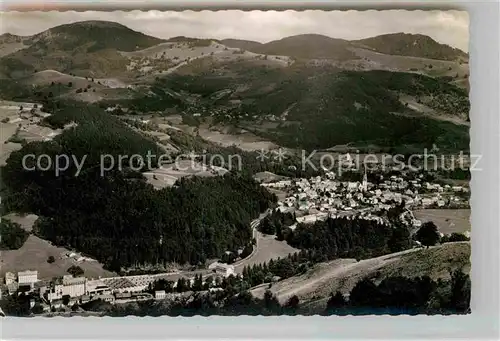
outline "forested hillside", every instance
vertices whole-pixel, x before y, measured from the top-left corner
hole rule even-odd
[[[430,148],[434,144],[445,150],[468,150],[469,141],[468,127],[439,119],[444,116],[466,121],[470,107],[466,91],[443,80],[412,73],[380,71],[340,71],[332,67],[316,68],[292,67],[288,70],[265,68],[242,63],[232,63],[219,69],[222,76],[231,73],[231,77],[221,76],[200,72],[195,75],[170,75],[156,81],[155,87],[178,92],[186,92],[199,96],[197,103],[184,110],[188,113],[208,113],[218,122],[238,125],[279,144],[290,148],[322,149],[345,144],[361,147],[373,145],[399,152],[405,152]],[[228,98],[213,103],[210,95],[223,90],[232,93]],[[222,111],[219,106],[227,104],[228,100],[241,102],[238,106]],[[407,102],[414,102],[434,114],[428,115],[413,108]],[[266,127],[262,120],[269,122],[271,127]]]
[[[76,127],[66,130],[52,141],[27,143],[21,150],[12,153],[2,171],[3,182],[9,185],[9,192],[3,201],[5,211],[35,212],[42,217],[35,229],[36,233],[58,245],[70,246],[93,256],[114,270],[134,265],[173,262],[198,264],[209,258],[219,257],[227,250],[234,251],[247,245],[251,238],[250,221],[268,208],[275,198],[248,176],[231,173],[223,177],[182,179],[176,187],[157,191],[147,183],[140,173],[128,169],[126,165],[120,170],[117,165],[103,176],[100,167],[100,155],[113,155],[117,161],[119,155],[160,155],[156,143],[133,131],[118,119],[96,107],[70,106],[59,104],[53,115],[46,122],[57,127],[70,122],[76,122]],[[58,155],[74,156],[80,161],[87,155],[82,172],[75,177],[76,166],[73,162],[67,170],[56,176],[54,165],[46,171],[30,171],[22,168],[22,159],[26,154],[48,155],[53,163]],[[27,167],[35,166],[32,159]]]

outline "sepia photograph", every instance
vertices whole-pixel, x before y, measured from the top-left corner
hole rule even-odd
[[[152,11],[2,12],[0,18],[0,197],[0,315],[22,317],[229,316],[462,315],[471,313],[471,232],[470,179],[482,157],[470,152],[469,14],[459,10],[281,11]]]

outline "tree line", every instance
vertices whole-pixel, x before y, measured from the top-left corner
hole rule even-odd
[[[451,275],[449,280],[440,279],[436,281],[427,276],[410,278],[399,276],[392,276],[385,278],[378,282],[369,278],[364,278],[357,283],[346,297],[337,290],[336,294],[331,293],[324,313],[328,315],[335,314],[371,314],[375,313],[384,314],[461,314],[470,312],[470,305],[471,285],[470,276],[457,269]]]

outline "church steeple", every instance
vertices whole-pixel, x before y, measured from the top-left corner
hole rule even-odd
[[[367,191],[367,180],[366,165],[364,165],[364,173],[362,183],[362,189],[363,191]]]

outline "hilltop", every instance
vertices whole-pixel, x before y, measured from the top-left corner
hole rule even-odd
[[[133,51],[149,47],[163,42],[164,40],[146,35],[140,32],[135,31],[123,25],[114,22],[102,21],[83,21],[74,23],[57,26],[35,35],[28,39],[34,44],[49,45],[46,50],[50,51],[56,49],[64,51],[69,51],[85,46],[87,52],[95,52],[104,49],[115,49],[121,51]]]
[[[355,59],[359,58],[353,52],[349,50],[350,44],[348,41],[341,39],[336,39],[317,34],[304,34],[288,37],[264,44],[253,46],[252,52],[271,55],[284,55],[298,58],[309,59],[333,59],[338,60]]]
[[[468,55],[464,52],[458,49],[445,44],[440,44],[428,36],[417,34],[395,33],[393,34],[387,34],[365,39],[357,40],[352,42],[353,44],[376,51],[380,53],[395,55],[418,57],[441,60],[457,61],[468,62]]]
[[[24,41],[23,37],[8,33],[0,35],[0,57],[2,57],[8,55],[26,47],[28,47],[24,44],[23,39]]]
[[[0,61],[0,72],[12,77],[23,76],[40,70],[51,69],[66,73],[72,73],[83,75],[103,76],[126,70],[127,59],[120,55],[118,51],[132,51],[147,48],[163,42],[163,40],[140,33],[117,23],[102,21],[85,21],[57,26],[32,36],[22,37],[23,48],[5,55]]]
[[[263,45],[262,43],[254,41],[249,40],[235,39],[224,39],[219,42],[226,46],[234,48],[237,48],[250,51],[253,51],[257,49]]]

